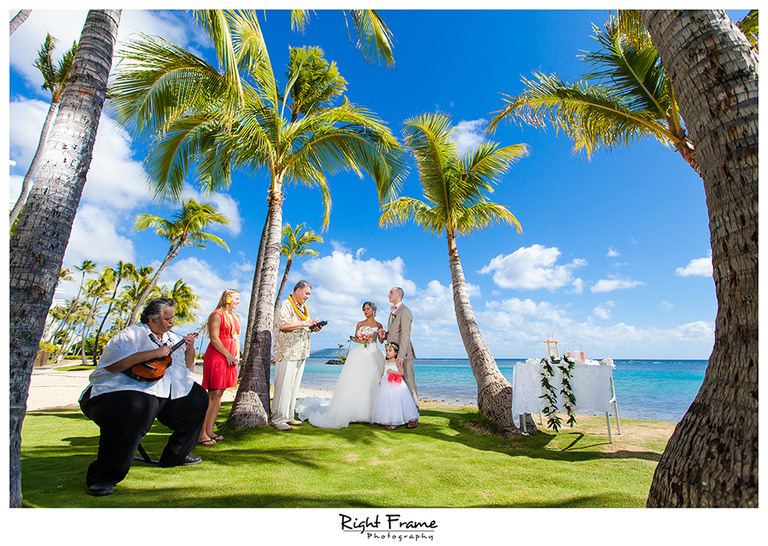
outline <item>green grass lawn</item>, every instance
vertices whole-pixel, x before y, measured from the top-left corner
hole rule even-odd
[[[199,446],[193,451],[203,457],[202,465],[164,469],[138,461],[112,496],[97,498],[86,495],[85,476],[87,466],[94,460],[98,443],[98,427],[75,409],[28,412],[24,423],[22,447],[22,491],[26,505],[37,507],[268,507],[272,508],[409,507],[439,508],[450,507],[644,507],[654,469],[675,424],[622,419],[620,436],[614,427],[614,444],[609,444],[604,417],[578,416],[578,426],[555,433],[548,429],[534,435],[505,438],[490,432],[475,408],[423,404],[419,428],[390,431],[376,425],[354,424],[343,430],[322,430],[305,423],[288,433],[269,428],[238,430],[219,429],[227,438],[213,447]],[[156,422],[142,444],[153,457],[158,458],[167,439],[168,429]],[[232,404],[223,404],[220,421],[224,422]]]

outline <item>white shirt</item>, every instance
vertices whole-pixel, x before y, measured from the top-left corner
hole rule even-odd
[[[403,305],[403,301],[402,300],[396,304],[392,305],[396,308],[394,309],[390,309],[389,321],[391,324],[392,320],[392,315]]]
[[[95,370],[89,377],[92,398],[99,395],[117,391],[130,390],[142,392],[162,398],[177,399],[188,395],[194,383],[186,364],[184,345],[172,353],[172,364],[167,369],[163,377],[156,381],[148,382],[135,380],[121,372],[110,372],[105,368],[129,356],[139,352],[153,350],[159,346],[148,336],[152,333],[148,326],[142,323],[137,323],[117,333],[107,344]],[[173,345],[182,339],[168,332],[157,340],[162,344]]]

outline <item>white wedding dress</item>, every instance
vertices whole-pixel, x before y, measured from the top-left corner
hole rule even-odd
[[[361,334],[371,336],[371,341],[366,344],[360,344],[350,350],[335,387],[332,399],[310,396],[298,401],[296,407],[296,412],[300,420],[308,420],[311,424],[320,428],[333,429],[345,428],[352,422],[371,422],[371,414],[384,364],[384,354],[377,346],[376,329],[364,326],[357,331],[357,337],[361,339]]]

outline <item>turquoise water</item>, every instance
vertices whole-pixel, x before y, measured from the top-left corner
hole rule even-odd
[[[681,360],[614,360],[615,368],[613,375],[620,417],[671,422],[679,422],[695,397],[703,381],[707,361]],[[476,404],[476,384],[467,359],[421,359],[414,362],[417,387],[420,397],[440,402],[460,404]],[[324,364],[328,359],[308,359],[301,385],[308,388],[332,391],[343,366]],[[502,374],[511,382],[514,364],[521,359],[499,359],[497,363]]]

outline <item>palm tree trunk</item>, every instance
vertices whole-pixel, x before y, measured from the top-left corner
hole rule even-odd
[[[243,354],[243,362],[247,362],[251,343],[252,334],[256,320],[259,289],[261,278],[261,273],[266,244],[267,235],[269,223],[269,215],[267,215],[265,221],[261,237],[257,256],[257,260],[253,278],[247,323]],[[241,366],[240,375],[242,378],[244,367]]]
[[[104,316],[96,333],[94,344],[93,359],[92,357],[93,366],[97,366],[98,349],[99,339],[104,326],[110,313],[120,284],[122,280],[122,277],[118,277],[110,302]]]
[[[255,330],[252,335],[242,376],[229,418],[229,423],[236,428],[246,428],[268,425],[270,416],[270,378],[271,356],[274,320],[274,303],[279,265],[281,232],[282,228],[282,199],[279,179],[270,193],[267,223],[267,233],[263,255],[263,265],[261,269],[256,316]]]
[[[512,413],[512,386],[501,373],[483,338],[474,316],[469,297],[454,234],[449,233],[447,237],[455,313],[460,333],[478,389],[478,409],[481,414],[499,426],[504,433],[514,433],[520,431],[515,425]]]
[[[758,71],[757,56],[744,36],[732,23],[724,11],[653,11],[643,12],[643,19],[671,80],[700,163],[708,209],[715,285],[718,304],[714,346],[700,391],[671,437],[655,471],[647,502],[648,507],[758,507]]]
[[[95,301],[86,318],[82,330],[80,347],[81,345],[81,361],[83,366],[86,366],[88,364],[86,356],[85,347],[85,342],[88,332],[88,323],[93,316],[95,309]]]
[[[166,267],[177,255],[181,247],[182,242],[176,245],[172,245],[166,257],[150,282],[140,295],[133,309],[127,326],[133,325],[138,318],[144,303],[148,298],[152,290],[155,286],[161,274]]]
[[[9,27],[10,32],[9,36],[13,34],[21,25],[28,17],[32,10],[20,10],[13,18],[10,22]]]
[[[52,101],[45,119],[35,154],[30,165],[23,181],[20,195],[10,214],[10,225],[13,225],[26,201],[34,178],[35,173],[42,157],[45,144],[51,124],[55,116],[56,111],[58,107],[58,102]]]
[[[91,10],[88,14],[73,63],[72,71],[37,174],[37,180],[30,194],[30,203],[23,209],[10,243],[9,277],[10,355],[9,373],[10,379],[9,413],[10,427],[10,507],[18,507],[22,505],[20,451],[22,426],[26,411],[26,403],[33,364],[57,282],[67,244],[91,160],[93,147],[106,94],[107,84],[120,17],[120,10]]]
[[[287,260],[284,272],[278,292],[276,297],[275,304],[275,312],[279,305],[281,296],[287,281],[287,278],[292,265],[292,257]]]

